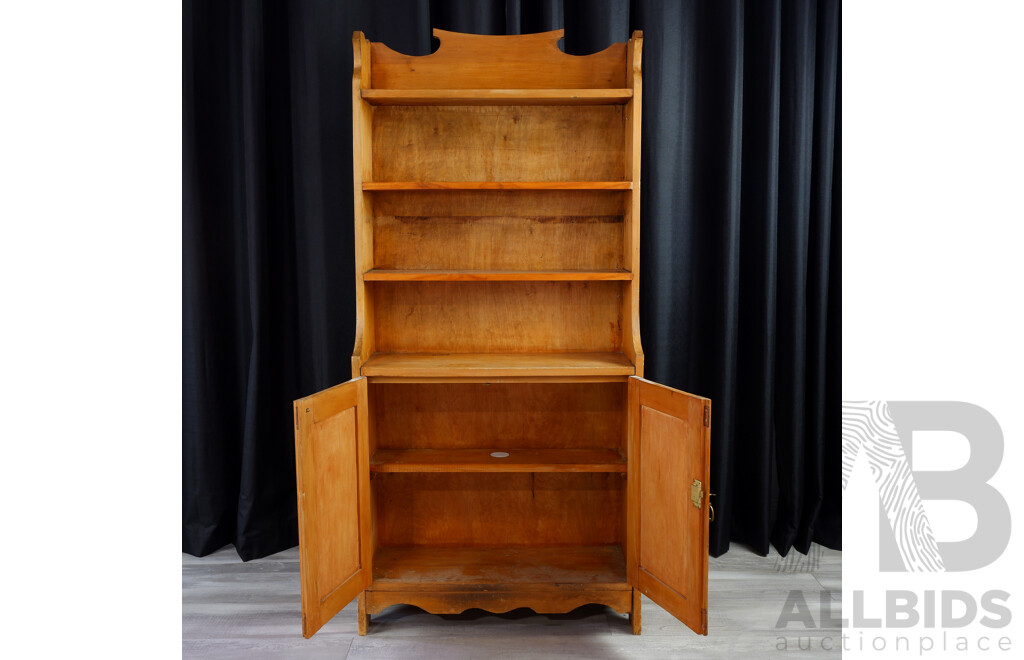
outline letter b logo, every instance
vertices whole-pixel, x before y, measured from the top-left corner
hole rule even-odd
[[[880,571],[969,571],[989,565],[1004,552],[1010,537],[1011,520],[1008,505],[1000,493],[987,482],[997,471],[1003,457],[1003,434],[995,418],[981,407],[963,402],[843,402],[843,484],[844,490],[853,464],[860,451],[865,452],[880,494]],[[969,459],[963,467],[948,471],[912,471],[912,434],[916,431],[952,431],[960,434],[970,443]],[[970,538],[955,542],[937,542],[922,504],[923,500],[953,500],[965,502],[975,510],[978,522],[976,531]]]

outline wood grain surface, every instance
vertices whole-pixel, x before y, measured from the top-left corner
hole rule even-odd
[[[541,378],[563,376],[620,376],[633,375],[633,366],[622,353],[574,353],[375,353],[364,365],[362,373],[367,376],[386,376],[407,378],[430,377],[450,378],[467,377],[536,376]]]
[[[521,449],[501,445],[490,448],[478,449],[378,449],[372,457],[370,466],[371,472],[603,472],[626,472],[626,461],[618,451],[607,449]]]
[[[383,546],[486,547],[519,547],[553,545],[600,545],[621,543],[622,495],[626,480],[621,473],[515,473],[377,473],[373,479],[379,544]]]
[[[410,89],[553,88],[608,88],[619,89],[625,87],[626,73],[622,65],[625,58],[625,43],[616,43],[597,53],[585,56],[566,55],[557,46],[564,34],[563,30],[531,34],[500,36],[464,34],[434,28],[433,35],[441,42],[436,52],[423,56],[411,56],[396,52],[382,43],[371,43],[374,66],[370,86],[374,88]]]
[[[464,547],[380,547],[375,558],[373,590],[387,590],[400,591],[422,586],[435,590],[513,590],[520,588],[551,591],[559,589],[561,584],[591,587],[604,590],[631,590],[626,582],[624,556],[618,545],[574,546],[560,547],[522,547],[494,548]]]
[[[434,54],[412,58],[354,34],[352,89],[356,320],[352,373],[363,378],[295,402],[304,635],[310,636],[357,594],[357,634],[364,635],[375,625],[372,617],[401,602],[444,614],[482,607],[501,612],[523,607],[563,613],[591,602],[631,615],[631,633],[641,632],[641,590],[698,633],[707,631],[707,510],[688,504],[689,482],[696,477],[708,486],[708,431],[701,414],[710,402],[630,377],[644,374],[639,329],[641,66],[642,34],[586,57],[569,56],[558,49],[562,31],[501,37],[434,31],[441,44]]]
[[[627,281],[632,279],[632,274],[624,270],[579,271],[575,270],[542,271],[504,270],[495,271],[485,270],[430,270],[424,269],[406,270],[373,269],[363,274],[364,281],[382,281],[403,282],[426,281]]]
[[[623,282],[525,282],[378,282],[374,284],[375,344],[381,353],[440,352],[463,353],[485,353],[594,352],[617,353],[622,348],[621,307]]]
[[[603,449],[625,454],[625,438],[621,431],[625,423],[626,384],[622,382],[600,383],[491,383],[370,384],[369,393],[374,417],[378,449],[419,449],[456,450],[492,447],[496,450],[580,450]]]
[[[387,106],[375,108],[373,124],[373,182],[613,182],[626,182],[623,151],[624,127],[622,106]]]
[[[633,89],[618,89],[413,89],[361,89],[361,97],[372,105],[576,105],[625,104],[633,95]]]

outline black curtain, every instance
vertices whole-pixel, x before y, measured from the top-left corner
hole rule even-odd
[[[840,335],[840,5],[838,1],[391,0],[363,1],[187,0],[184,5],[183,396],[183,550],[200,556],[232,543],[244,560],[264,556],[297,544],[291,400],[349,379],[354,326],[354,278],[351,177],[351,33],[357,29],[403,53],[426,54],[433,49],[430,27],[489,34],[536,32],[565,27],[565,51],[585,55],[644,30],[641,321],[647,378],[713,398],[712,487],[717,518],[711,527],[711,553],[722,554],[734,540],[765,554],[770,547],[805,552],[813,541],[838,549],[841,541],[839,425]]]

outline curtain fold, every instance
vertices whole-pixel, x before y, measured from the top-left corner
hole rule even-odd
[[[183,110],[183,550],[200,556],[232,543],[243,559],[265,556],[297,543],[291,400],[348,379],[354,328],[351,126],[351,32],[357,29],[401,52],[426,55],[436,47],[430,27],[487,34],[517,34],[565,28],[564,50],[575,55],[595,52],[644,30],[644,98],[642,163],[641,324],[648,378],[713,398],[711,554],[722,554],[734,540],[758,550],[806,551],[812,541],[839,548],[841,527],[838,403],[840,371],[840,3],[803,0],[730,1],[388,0],[366,3],[327,0],[186,2],[184,7]]]

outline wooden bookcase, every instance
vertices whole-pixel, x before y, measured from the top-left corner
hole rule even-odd
[[[498,613],[525,606],[542,613],[564,613],[586,603],[602,603],[630,616],[633,632],[640,633],[640,593],[647,595],[694,630],[706,635],[710,400],[645,381],[638,322],[641,34],[590,56],[567,56],[556,47],[563,31],[516,36],[480,36],[434,30],[441,47],[429,56],[406,56],[354,34],[353,117],[357,316],[352,380],[294,402],[304,636],[309,636],[357,596],[359,634],[365,634],[370,616],[401,602],[435,613],[456,613],[475,607]]]

